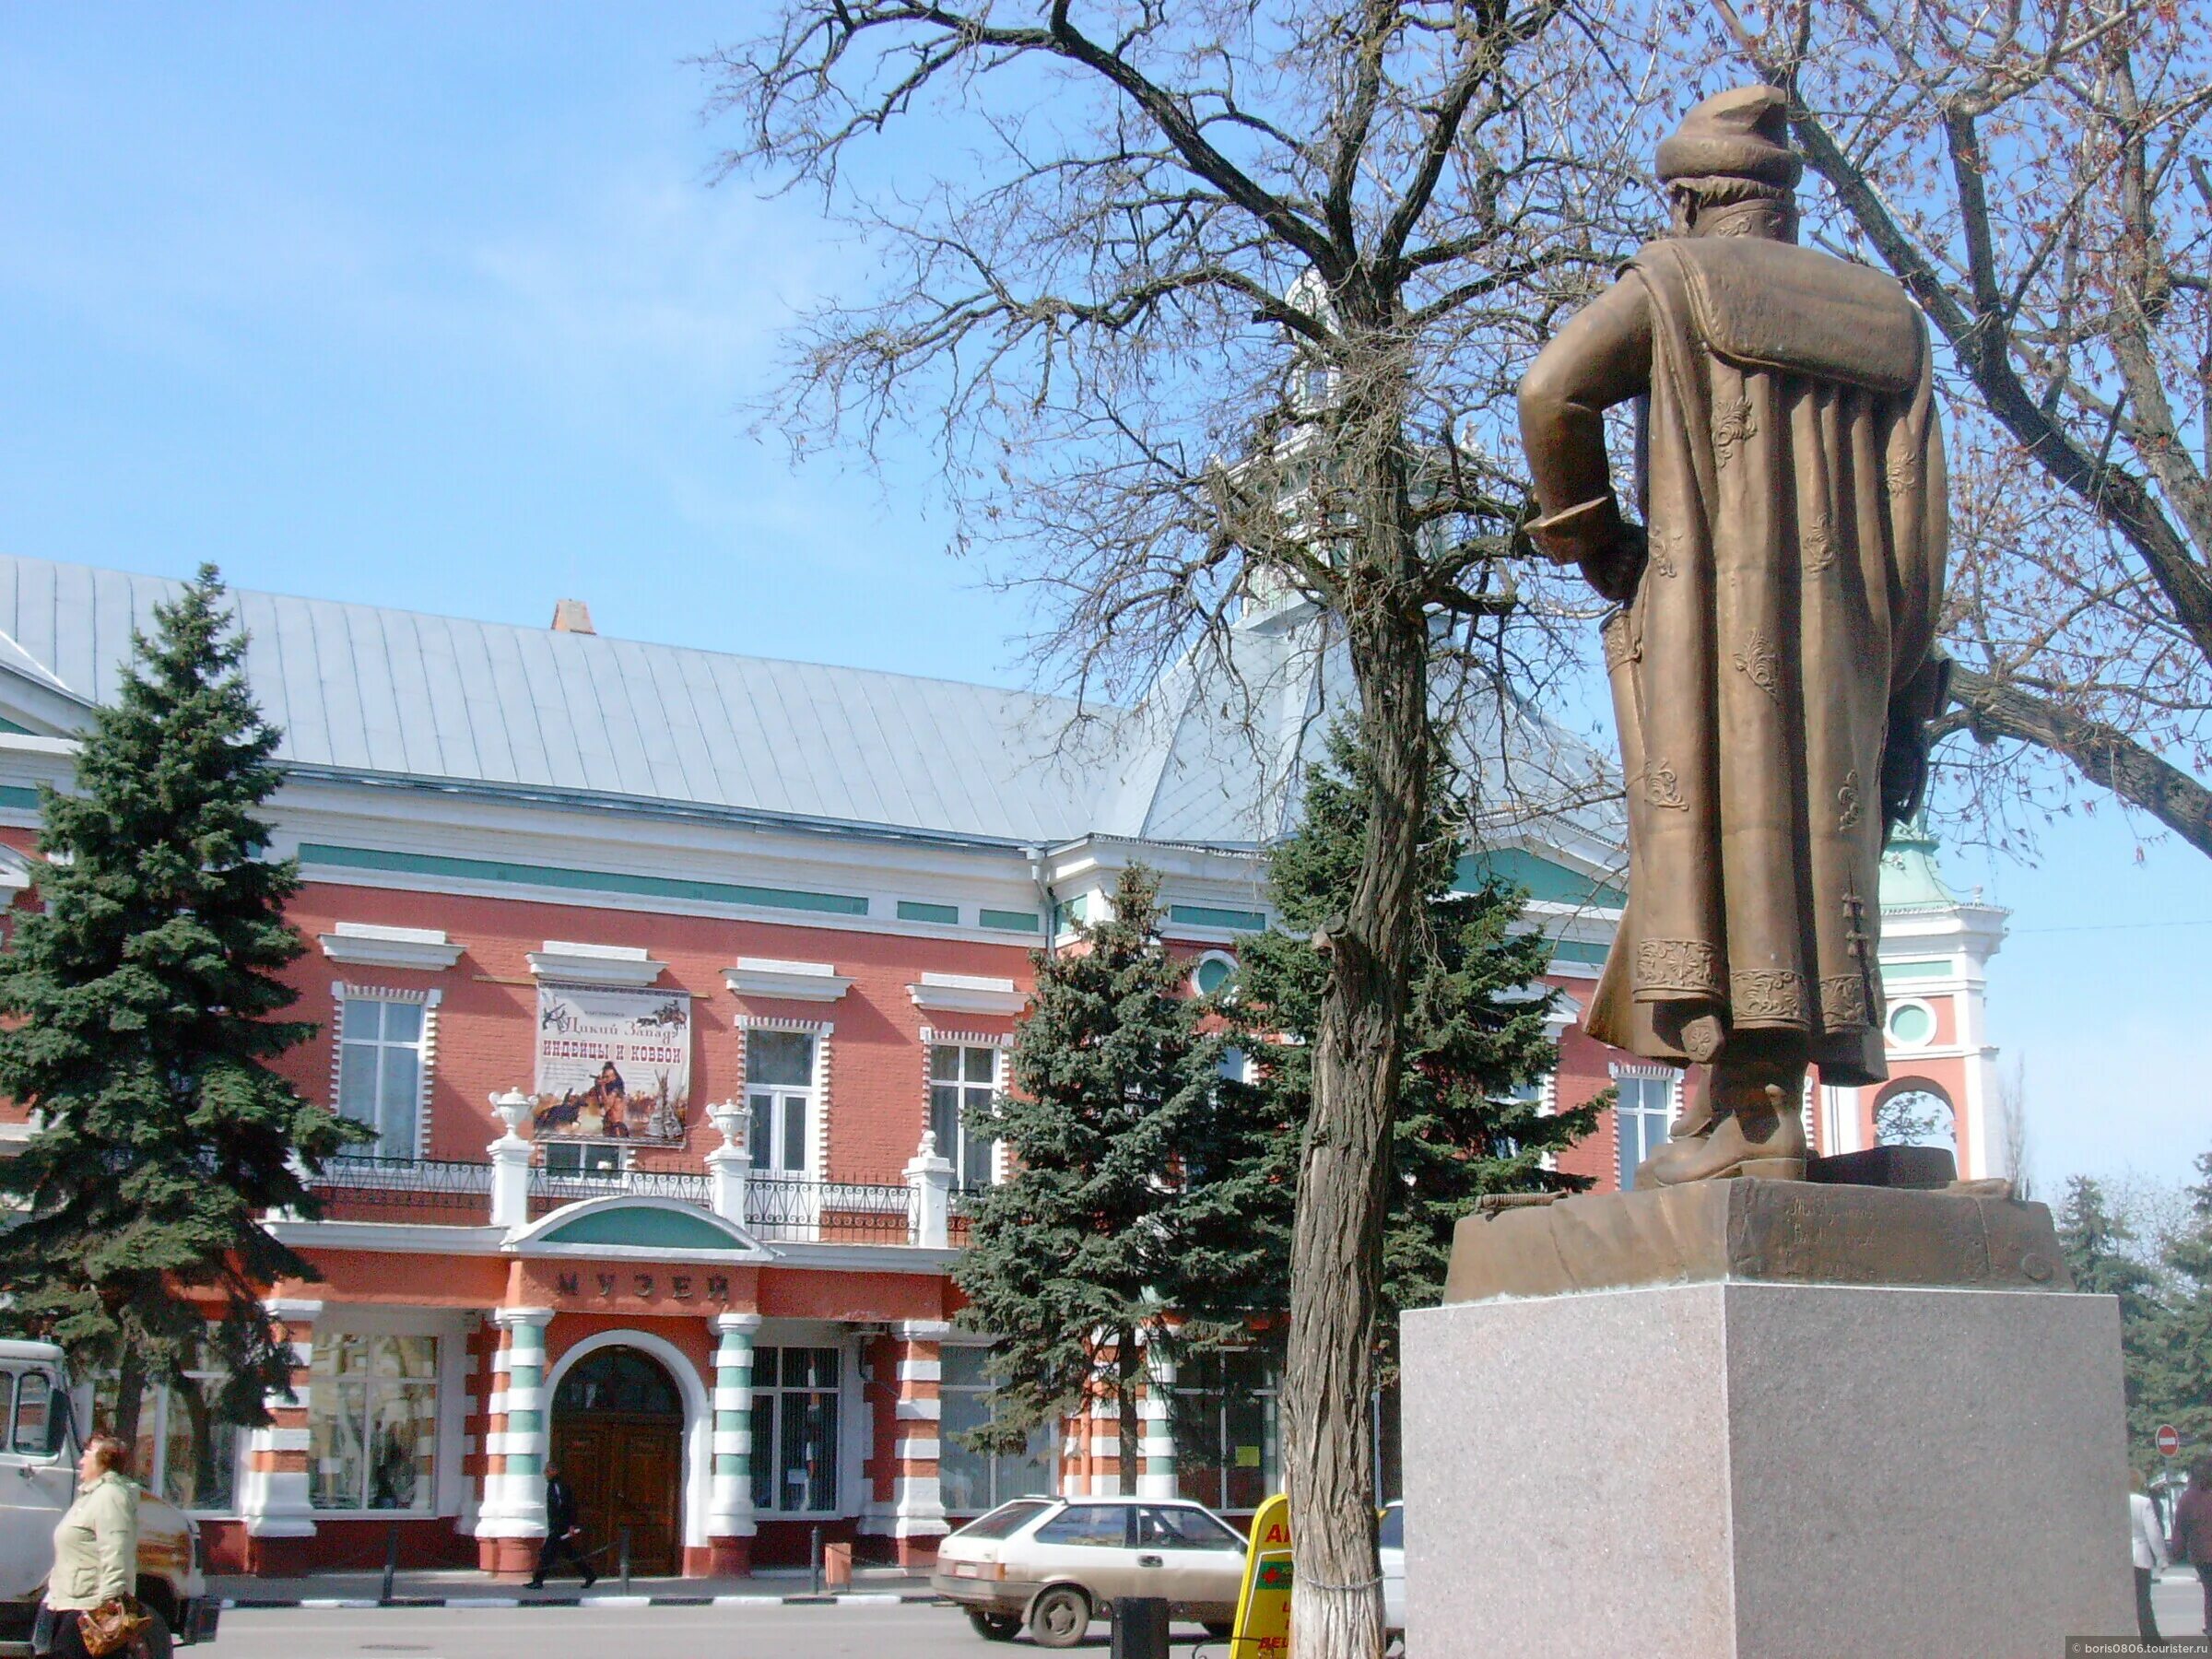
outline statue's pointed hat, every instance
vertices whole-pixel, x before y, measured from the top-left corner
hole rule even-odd
[[[1784,189],[1794,188],[1802,173],[1802,159],[1788,143],[1787,100],[1780,90],[1763,85],[1729,89],[1706,100],[1690,110],[1676,132],[1659,143],[1656,154],[1657,175],[1662,182],[1678,178],[1725,177],[1748,179]]]

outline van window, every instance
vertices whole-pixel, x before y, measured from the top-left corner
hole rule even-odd
[[[52,1382],[44,1373],[24,1372],[18,1379],[12,1416],[12,1447],[17,1453],[46,1457],[60,1447],[63,1418],[57,1407]]]
[[[17,1373],[0,1371],[0,1424],[11,1420]]]

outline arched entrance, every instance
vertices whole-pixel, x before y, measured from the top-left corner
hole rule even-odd
[[[635,1347],[602,1347],[580,1359],[560,1380],[554,1397],[550,1439],[551,1459],[575,1491],[584,1547],[599,1571],[612,1574],[618,1565],[621,1531],[629,1528],[631,1571],[641,1575],[672,1575],[681,1571],[680,1491],[683,1465],[684,1412],[677,1384],[659,1361]]]

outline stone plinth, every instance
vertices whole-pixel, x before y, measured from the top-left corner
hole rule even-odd
[[[1404,1317],[1408,1650],[1425,1659],[1525,1654],[1568,1659],[2053,1659],[2067,1635],[2126,1635],[2133,1628],[2117,1307],[2112,1298],[2045,1291],[1718,1281],[1487,1300],[1415,1312]]]

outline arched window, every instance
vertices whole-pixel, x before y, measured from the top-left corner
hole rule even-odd
[[[563,1376],[556,1394],[555,1410],[561,1413],[590,1413],[611,1412],[634,1415],[681,1417],[682,1405],[672,1379],[655,1359],[634,1348],[615,1346],[587,1355]]]
[[[1877,1102],[1875,1111],[1875,1139],[1880,1145],[1936,1147],[1956,1152],[1955,1113],[1947,1097],[1934,1084],[1919,1079],[1906,1079],[1893,1086]]]

